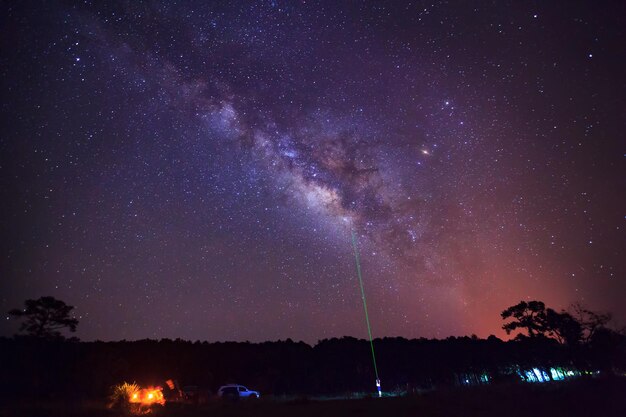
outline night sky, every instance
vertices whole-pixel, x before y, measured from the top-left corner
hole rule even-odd
[[[626,168],[626,3],[619,1],[518,1],[354,2],[334,1],[184,2],[182,1],[6,2],[1,6],[0,73],[2,88],[0,136],[0,309],[5,312],[29,299],[51,294],[73,306],[80,323],[76,335],[84,340],[162,339],[261,341],[291,338],[308,342],[342,336],[367,337],[350,235],[355,230],[361,252],[363,276],[374,336],[445,337],[452,335],[504,336],[500,311],[522,300],[537,299],[558,310],[578,301],[595,310],[614,312],[617,325],[626,323]],[[19,326],[4,314],[0,335],[12,335]]]

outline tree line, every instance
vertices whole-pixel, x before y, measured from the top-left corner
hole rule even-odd
[[[134,381],[142,385],[162,385],[166,379],[176,379],[180,385],[195,385],[214,391],[222,384],[239,383],[261,391],[265,395],[335,395],[353,392],[374,392],[374,372],[367,340],[345,337],[320,340],[315,346],[289,340],[263,343],[233,342],[193,342],[170,339],[110,342],[80,342],[75,339],[67,340],[59,333],[58,318],[63,323],[64,317],[46,312],[44,307],[32,306],[32,314],[25,314],[27,307],[14,316],[26,322],[21,332],[26,336],[0,339],[0,365],[4,377],[0,379],[0,396],[6,399],[20,397],[103,398],[111,386],[124,381]],[[606,327],[611,316],[593,312],[577,306],[578,312],[557,312],[546,307],[541,301],[522,302],[503,311],[504,329],[508,332],[522,332],[510,341],[502,341],[494,336],[484,339],[474,337],[450,337],[444,340],[392,338],[374,339],[380,377],[384,391],[413,391],[460,384],[464,381],[489,382],[518,381],[520,371],[536,368],[545,370],[558,367],[592,373],[598,371],[606,373],[626,370],[626,335]],[[65,322],[69,331],[76,330],[77,322]],[[61,306],[69,319],[71,310]],[[60,305],[44,300],[46,306]]]

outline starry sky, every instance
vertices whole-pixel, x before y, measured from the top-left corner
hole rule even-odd
[[[593,310],[612,311],[618,324],[626,322],[625,302],[626,128],[626,7],[624,2],[520,1],[275,1],[234,2],[102,1],[6,2],[1,6],[0,73],[3,95],[0,130],[0,308],[5,312],[29,299],[51,294],[74,306],[80,324],[76,335],[84,340],[161,339],[261,341],[291,338],[308,342],[339,336],[367,337],[350,235],[357,234],[373,336],[440,337],[455,335],[504,336],[500,311],[522,300],[540,299],[556,310],[580,301]],[[18,324],[6,317],[0,323],[0,335],[13,335]]]

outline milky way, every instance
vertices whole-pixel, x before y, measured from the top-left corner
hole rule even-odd
[[[2,250],[0,307],[6,311],[28,299],[50,294],[76,307],[81,339],[179,338],[194,340],[272,340],[289,338],[311,342],[332,336],[367,336],[350,240],[351,229],[357,233],[374,336],[441,337],[470,334],[503,336],[499,312],[521,300],[538,299],[557,310],[579,301],[593,309],[613,312],[618,323],[626,321],[624,271],[625,174],[623,137],[626,105],[625,6],[619,3],[445,2],[218,2],[114,2],[23,2],[3,6],[1,49],[2,106],[1,147]],[[7,318],[0,327],[0,334],[13,334],[18,325]]]

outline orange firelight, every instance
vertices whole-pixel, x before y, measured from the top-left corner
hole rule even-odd
[[[165,401],[162,390],[162,387],[151,387],[149,388],[141,389],[133,394],[128,400],[132,403],[140,403],[143,405],[148,405],[157,404],[164,405]]]

